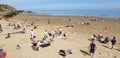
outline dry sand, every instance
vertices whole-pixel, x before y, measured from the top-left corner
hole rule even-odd
[[[97,48],[96,52],[95,53],[94,58],[114,58],[116,55],[116,58],[120,58],[120,20],[118,20],[107,18],[103,18],[97,17],[95,18],[98,20],[94,21],[89,20],[93,17],[83,16],[56,16],[38,15],[30,15],[28,14],[24,15],[22,14],[15,17],[11,18],[12,19],[8,21],[2,20],[0,20],[0,24],[2,24],[3,33],[2,31],[0,34],[0,48],[2,48],[6,50],[7,51],[7,55],[6,58],[63,58],[62,56],[58,55],[58,51],[61,49],[66,49],[64,50],[71,49],[73,53],[72,55],[67,55],[66,58],[92,58],[88,55],[84,55],[84,53],[80,52],[80,50],[88,52],[88,47],[90,43],[90,41],[88,40],[93,34],[97,34],[102,33],[104,37],[107,36],[109,36],[111,40],[113,36],[116,36],[117,43],[114,48],[115,49],[108,49],[111,48],[111,44],[110,42],[106,44],[99,43],[98,41],[95,41]],[[60,37],[55,37],[54,41],[55,42],[51,43],[51,46],[44,48],[40,48],[40,51],[36,51],[32,50],[31,45],[30,34],[30,30],[34,28],[30,26],[31,27],[26,26],[26,34],[14,33],[20,31],[22,29],[15,30],[10,27],[7,26],[9,22],[17,22],[15,23],[20,24],[22,22],[27,21],[25,20],[30,21],[34,21],[38,27],[38,28],[34,30],[36,37],[37,35],[37,40],[41,40],[43,36],[43,33],[45,29],[49,30],[53,30],[59,27],[62,27],[63,31],[63,32],[67,32],[67,38],[66,40],[62,39],[58,38]],[[7,33],[12,33],[10,39],[5,39],[5,37]],[[64,26],[69,25],[70,25],[73,24],[74,26],[74,28],[68,28]],[[91,24],[89,25],[81,25],[82,22],[88,22]],[[18,44],[22,47],[18,50],[16,50],[16,45]],[[112,28],[112,29],[105,32],[103,31],[105,28],[106,26],[108,29]],[[48,21],[49,17],[51,22],[49,25],[47,21]],[[69,21],[68,22],[67,17],[71,19],[71,21]],[[108,47],[105,47],[106,46]]]

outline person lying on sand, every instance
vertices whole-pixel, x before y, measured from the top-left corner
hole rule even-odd
[[[73,28],[74,27],[73,23],[72,25],[68,25],[65,27],[69,28]]]
[[[59,50],[58,54],[64,57],[66,57],[66,55],[67,55],[65,50],[61,49],[62,50]]]

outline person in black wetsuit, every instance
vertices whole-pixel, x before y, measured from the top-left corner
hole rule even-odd
[[[90,42],[90,49],[89,47],[90,50],[89,51],[92,58],[93,58],[93,56],[95,52],[96,48],[96,43],[95,45],[94,41],[93,39],[91,44]]]
[[[112,45],[112,49],[113,47],[116,43],[116,38],[115,35],[111,41]]]

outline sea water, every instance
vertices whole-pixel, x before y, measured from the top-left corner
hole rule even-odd
[[[84,16],[98,16],[103,17],[116,18],[120,18],[120,9],[82,9],[78,10],[30,10],[33,12],[38,14],[51,15],[71,15]]]

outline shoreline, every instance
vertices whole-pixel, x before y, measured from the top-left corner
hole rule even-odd
[[[31,13],[26,12],[22,12],[24,13],[28,16],[54,16],[58,17],[56,16],[60,17],[58,16],[69,17],[84,17],[97,18],[102,18],[111,19],[120,20],[120,16],[118,17],[113,16],[115,17],[111,17],[99,16],[95,15],[97,16],[93,15],[78,15],[74,14],[76,15],[72,14],[74,15],[61,14],[42,14],[36,13],[31,11]],[[23,14],[22,13],[22,15],[23,15]]]

